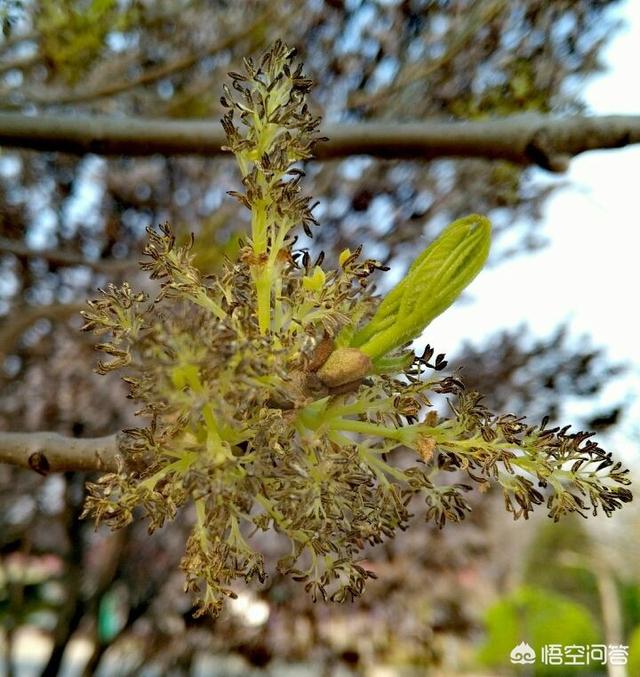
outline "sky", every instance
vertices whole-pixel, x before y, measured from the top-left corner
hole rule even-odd
[[[599,402],[603,409],[612,403],[628,401],[632,404],[615,442],[624,448],[625,457],[640,462],[640,445],[632,439],[640,434],[640,336],[637,293],[640,288],[640,212],[637,208],[640,176],[640,145],[623,149],[588,152],[574,159],[568,173],[561,177],[568,185],[556,191],[546,203],[542,233],[550,240],[548,246],[536,254],[515,258],[482,272],[469,289],[471,300],[449,310],[428,328],[422,340],[453,356],[463,340],[486,336],[502,328],[514,328],[526,322],[536,336],[547,336],[561,323],[567,323],[575,340],[586,334],[590,336],[594,345],[604,347],[610,361],[628,363],[628,373],[608,384]],[[610,42],[603,55],[608,70],[587,82],[583,94],[590,114],[640,114],[640,89],[637,76],[640,57],[640,1],[630,0],[615,13],[627,22]],[[567,411],[583,412],[585,406],[569,401]],[[549,180],[549,175],[539,171],[541,180]]]

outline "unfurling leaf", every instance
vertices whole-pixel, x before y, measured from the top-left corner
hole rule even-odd
[[[431,321],[450,306],[477,275],[485,264],[489,252],[491,225],[486,217],[474,214],[460,219],[449,225],[438,238],[427,247],[411,266],[405,278],[394,287],[381,303],[371,321],[352,337],[351,347],[356,347],[373,359],[381,357],[418,336]]]

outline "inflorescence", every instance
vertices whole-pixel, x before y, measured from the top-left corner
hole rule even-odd
[[[161,283],[157,297],[133,292],[128,284],[109,286],[84,314],[87,329],[110,338],[96,347],[108,357],[97,364],[100,374],[120,368],[147,426],[125,430],[121,468],[90,484],[85,513],[116,528],[128,525],[141,510],[155,530],[186,504],[194,506],[194,524],[182,562],[188,589],[194,593],[201,613],[218,613],[236,578],[265,580],[264,556],[253,547],[255,532],[272,530],[287,537],[289,546],[277,563],[278,570],[302,582],[314,599],[341,601],[360,595],[372,573],[362,565],[362,549],[408,527],[415,498],[423,498],[425,518],[441,526],[462,520],[470,509],[464,495],[474,487],[500,486],[508,512],[526,519],[536,505],[545,504],[553,520],[567,513],[612,512],[631,499],[626,471],[584,433],[530,425],[514,415],[495,416],[455,376],[440,377],[446,362],[430,349],[418,357],[407,346],[435,316],[447,308],[484,265],[489,248],[490,223],[476,214],[455,222],[418,257],[403,280],[382,300],[373,295],[372,274],[386,268],[356,252],[342,251],[337,269],[327,270],[296,244],[292,231],[300,225],[309,236],[315,224],[310,199],[302,195],[300,162],[311,157],[319,123],[304,102],[312,84],[285,45],[277,43],[258,65],[247,59],[244,74],[233,73],[221,103],[228,109],[222,124],[242,174],[243,191],[231,193],[251,214],[251,232],[235,261],[227,261],[219,276],[205,276],[194,266],[190,246],[178,246],[168,225],[150,232],[142,268]],[[448,393],[452,415],[439,416],[431,404],[430,393]]]

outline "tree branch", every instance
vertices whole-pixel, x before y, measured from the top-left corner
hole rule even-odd
[[[35,53],[19,57],[11,61],[0,61],[0,75],[10,70],[23,68],[32,65],[41,59],[40,53],[35,52]]]
[[[456,122],[433,121],[409,123],[372,122],[350,125],[327,125],[320,131],[330,140],[317,145],[316,157],[321,160],[347,157],[353,155],[367,155],[388,159],[416,159],[427,160],[444,157],[470,157],[508,160],[521,165],[537,165],[551,171],[565,171],[572,157],[589,150],[616,148],[640,142],[640,116],[611,116],[558,118],[529,114],[480,121]],[[185,121],[99,116],[28,116],[10,113],[0,113],[0,145],[66,153],[141,156],[159,153],[167,155],[191,154],[213,156],[220,155],[226,141],[217,121]]]
[[[86,303],[72,303],[68,304],[55,304],[36,306],[26,306],[15,308],[3,319],[3,323],[0,327],[0,360],[14,349],[17,341],[28,328],[35,322],[40,319],[64,320],[86,308]]]
[[[148,69],[135,78],[127,78],[120,81],[104,83],[97,86],[67,93],[54,92],[41,95],[34,93],[27,94],[26,99],[33,103],[58,105],[84,102],[113,96],[138,87],[148,85],[190,68],[207,58],[231,47],[255,33],[262,26],[273,22],[278,3],[272,3],[250,24],[237,32],[226,33],[226,36],[201,52],[189,54],[162,65]]]
[[[23,243],[18,241],[0,237],[0,254],[9,253],[20,259],[44,259],[58,266],[84,266],[100,272],[115,273],[135,268],[139,261],[135,258],[121,259],[106,259],[90,260],[80,254],[55,249],[39,250],[32,249]]]
[[[452,32],[445,53],[434,59],[425,61],[421,60],[415,63],[409,63],[389,85],[373,92],[357,90],[351,93],[348,100],[350,106],[364,106],[371,107],[379,104],[386,99],[393,101],[393,95],[415,82],[427,78],[449,63],[466,48],[470,40],[474,39],[480,28],[491,23],[508,5],[507,0],[498,0],[492,3],[476,3],[467,17],[461,30]]]
[[[80,439],[68,437],[52,432],[19,433],[9,432],[0,432],[0,462],[31,469],[44,475],[53,472],[78,471],[102,471],[113,472],[117,470],[118,449],[118,434],[103,437]]]
[[[36,40],[40,37],[37,31],[29,31],[29,32],[20,34],[18,33],[13,34],[6,38],[4,40],[0,45],[0,54],[4,54],[21,42]]]

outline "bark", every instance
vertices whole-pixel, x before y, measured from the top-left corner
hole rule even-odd
[[[445,157],[468,157],[508,160],[521,165],[536,165],[551,171],[565,171],[572,157],[589,150],[617,148],[640,142],[640,116],[613,116],[557,118],[532,114],[467,122],[428,121],[409,123],[370,122],[350,125],[326,125],[320,132],[330,140],[318,144],[315,153],[316,159],[323,160],[359,155],[367,155],[387,159],[407,159],[428,160]],[[217,156],[223,154],[224,135],[217,121],[182,121],[169,119],[115,118],[107,116],[28,116],[11,113],[0,113],[0,145],[46,151],[57,151],[66,153],[140,156],[156,154]]]
[[[52,432],[19,433],[11,432],[0,432],[0,462],[31,469],[44,475],[53,472],[78,471],[97,471],[112,472],[117,470],[118,458],[118,435],[114,434],[106,437],[80,439],[68,437]]]

